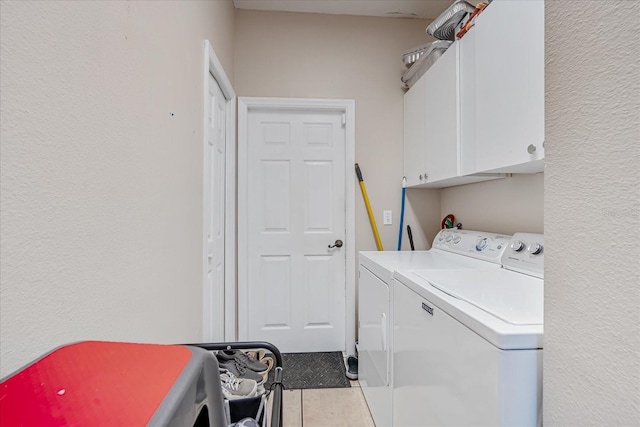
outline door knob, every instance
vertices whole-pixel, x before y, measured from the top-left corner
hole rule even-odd
[[[333,245],[329,245],[328,248],[333,248],[335,247],[340,248],[344,245],[343,244],[342,240],[336,240]]]

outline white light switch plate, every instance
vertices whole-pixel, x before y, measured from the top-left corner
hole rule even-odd
[[[383,212],[383,224],[386,225],[392,225],[392,211],[390,210],[386,210],[384,211]]]

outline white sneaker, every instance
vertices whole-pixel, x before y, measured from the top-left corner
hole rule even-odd
[[[257,382],[250,379],[244,379],[238,378],[230,372],[221,370],[220,375],[221,386],[224,397],[229,400],[251,397],[255,397],[257,393]]]

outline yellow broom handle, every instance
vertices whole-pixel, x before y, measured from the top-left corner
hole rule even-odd
[[[378,251],[383,251],[383,247],[377,227],[375,219],[369,200],[365,186],[360,169],[358,164],[356,162],[355,166],[356,172],[367,210],[371,225],[374,235]]]

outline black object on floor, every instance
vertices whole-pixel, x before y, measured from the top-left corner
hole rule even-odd
[[[349,355],[346,360],[346,376],[351,380],[357,380],[358,378],[358,360],[357,356],[353,355]]]
[[[314,353],[283,353],[283,383],[286,389],[309,389],[332,388],[350,388],[350,381],[346,378],[345,367],[343,357],[341,352],[318,352]],[[265,385],[268,388],[273,380],[273,370],[271,370],[267,381]]]

